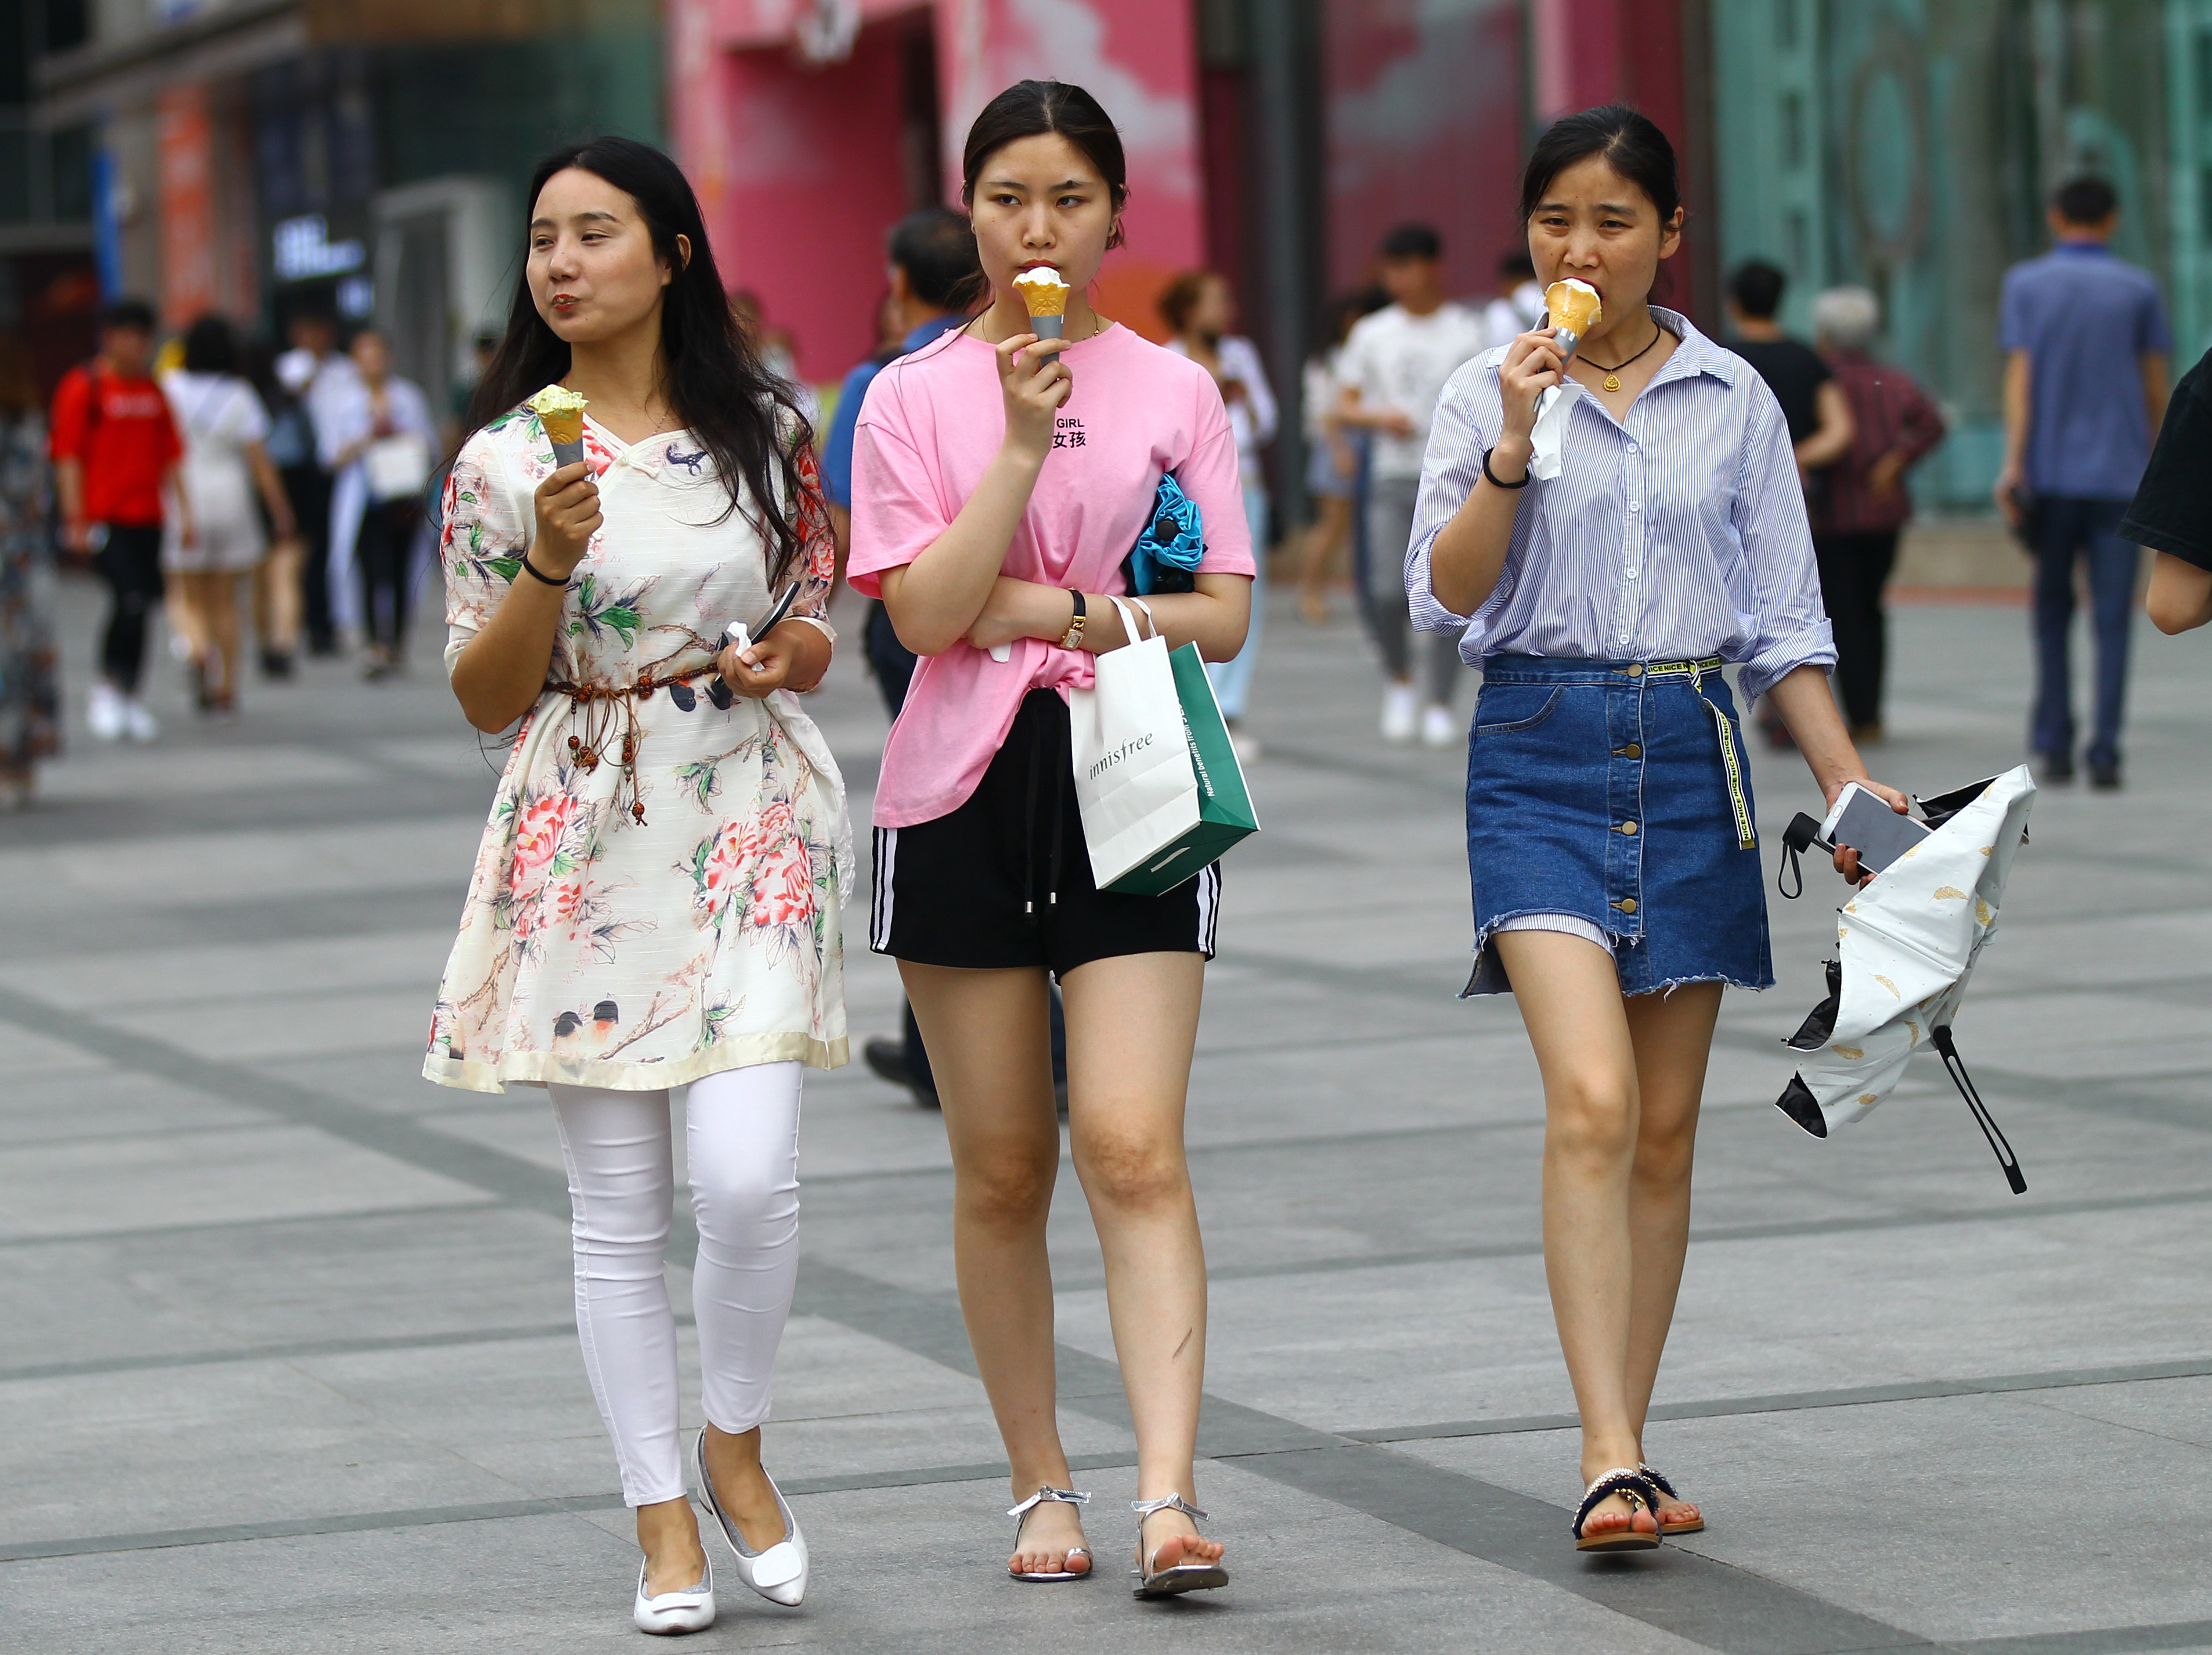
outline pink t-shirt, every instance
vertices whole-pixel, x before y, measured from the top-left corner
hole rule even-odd
[[[1001,568],[1010,576],[1098,593],[1126,591],[1120,565],[1146,525],[1160,478],[1170,471],[1200,509],[1206,550],[1201,572],[1251,575],[1255,570],[1240,490],[1236,443],[1216,382],[1202,367],[1118,326],[1062,353],[1074,376],[1073,393],[1058,415],[1054,439]],[[1004,405],[992,346],[963,332],[891,363],[870,386],[855,432],[850,581],[864,595],[879,596],[879,572],[908,563],[944,532],[977,486],[1004,437]],[[885,829],[915,825],[951,813],[972,795],[1030,690],[1087,687],[1093,680],[1091,654],[1030,638],[1016,642],[1005,664],[963,642],[920,662],[886,746],[872,819]]]

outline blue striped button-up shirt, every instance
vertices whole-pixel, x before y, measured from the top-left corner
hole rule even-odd
[[[1505,563],[1495,589],[1471,618],[1453,615],[1432,594],[1429,557],[1436,535],[1465,502],[1502,428],[1499,348],[1463,365],[1444,387],[1429,439],[1406,571],[1413,620],[1423,630],[1462,630],[1461,655],[1476,667],[1493,654],[1647,661],[1717,656],[1741,664],[1740,689],[1748,702],[1799,665],[1832,666],[1836,656],[1820,593],[1802,487],[1784,417],[1771,392],[1746,361],[1716,344],[1677,313],[1654,306],[1652,315],[1680,342],[1621,422],[1572,379],[1565,392],[1577,399],[1568,422],[1559,476],[1531,483],[1519,503]]]

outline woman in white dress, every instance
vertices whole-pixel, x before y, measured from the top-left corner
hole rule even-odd
[[[331,394],[325,429],[318,429],[325,464],[337,478],[334,512],[352,522],[352,532],[332,547],[331,581],[334,592],[343,586],[343,569],[358,570],[365,676],[374,682],[402,666],[414,571],[414,546],[423,520],[423,496],[434,467],[439,437],[426,396],[413,382],[391,373],[389,344],[375,329],[362,329],[349,347],[357,375]]]
[[[237,337],[228,321],[210,314],[194,323],[185,335],[182,367],[164,374],[161,380],[185,452],[179,474],[198,533],[186,543],[172,520],[163,542],[163,566],[173,581],[173,617],[191,652],[198,704],[202,712],[228,713],[234,706],[240,649],[240,598],[243,583],[270,551],[262,511],[280,542],[289,544],[296,533],[292,510],[278,473],[265,448],[270,422],[258,396],[240,371]]]
[[[712,1579],[686,1491],[674,1322],[662,1273],[673,1194],[670,1089],[686,1088],[687,1167],[700,1243],[691,1281],[707,1419],[691,1463],[740,1579],[772,1603],[797,1604],[807,1585],[805,1542],[760,1461],[760,1429],[797,1269],[797,1135],[803,1069],[845,1062],[841,906],[853,874],[842,782],[822,736],[790,691],[811,688],[828,668],[835,636],[823,620],[836,558],[805,421],[739,333],[718,277],[695,196],[672,160],[635,141],[603,137],[548,158],[534,179],[527,256],[506,336],[480,386],[443,497],[451,682],[470,722],[490,733],[521,721],[484,833],[433,1021],[425,1076],[465,1090],[542,1084],[550,1092],[570,1179],[579,1334],[642,1550],[633,1616],[645,1632],[695,1631],[714,1618]],[[587,400],[580,459],[563,463],[526,399],[552,382]],[[749,644],[722,644],[730,623],[761,631],[779,593],[797,588],[789,617]]]

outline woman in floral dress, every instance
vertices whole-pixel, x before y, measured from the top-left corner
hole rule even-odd
[[[528,257],[505,340],[485,378],[444,495],[449,672],[465,713],[480,730],[520,724],[485,831],[433,1020],[425,1076],[466,1090],[548,1087],[570,1174],[580,1335],[643,1552],[633,1617],[647,1632],[693,1630],[713,1621],[712,1581],[685,1489],[673,1322],[662,1275],[673,1191],[668,1091],[687,1086],[687,1163],[700,1238],[693,1296],[704,1376],[699,1488],[747,1585],[774,1603],[797,1603],[807,1581],[805,1540],[759,1462],[760,1422],[796,1273],[796,1140],[802,1070],[846,1061],[840,931],[851,857],[842,779],[821,735],[790,691],[812,687],[830,664],[833,549],[803,418],[748,348],[732,318],[689,185],[666,156],[629,140],[600,139],[548,158],[535,178]],[[552,381],[588,399],[581,460],[562,465],[527,398]],[[792,616],[751,644],[723,645],[730,623],[757,630],[779,592],[797,586]]]

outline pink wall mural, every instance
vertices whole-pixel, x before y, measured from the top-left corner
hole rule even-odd
[[[1204,258],[1204,205],[1199,150],[1195,48],[1189,0],[668,0],[671,122],[678,155],[700,192],[726,277],[759,294],[771,324],[792,334],[804,378],[831,380],[875,349],[872,306],[884,286],[883,235],[911,204],[911,27],[927,24],[933,41],[944,198],[957,201],[960,145],[973,116],[1008,82],[1030,76],[1067,79],[1091,88],[1120,126],[1129,156],[1128,247],[1109,257],[1094,298],[1110,315],[1157,336],[1152,299],[1172,274]],[[801,46],[824,42],[841,56],[814,63]]]
[[[1431,222],[1444,237],[1446,288],[1456,295],[1488,297],[1498,256],[1518,240],[1515,209],[1522,149],[1521,15],[1519,0],[1474,0],[1452,8],[1421,3],[1421,0],[1325,0],[1322,64],[1328,136],[1326,179],[1330,289],[1355,287],[1368,277],[1376,241],[1393,225],[1410,219]]]

